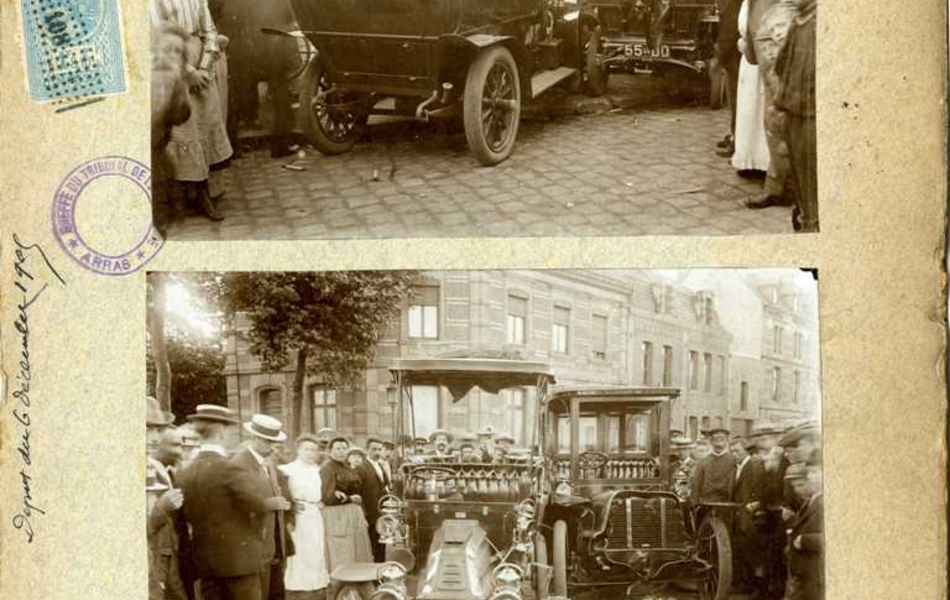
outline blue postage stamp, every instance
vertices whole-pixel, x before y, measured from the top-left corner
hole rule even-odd
[[[118,4],[118,0],[20,0],[24,29],[25,53],[30,95],[35,101],[44,102],[63,99],[75,99],[121,93],[126,90],[126,80]]]

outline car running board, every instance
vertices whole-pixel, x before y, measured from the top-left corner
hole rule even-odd
[[[543,93],[553,87],[578,73],[578,69],[566,66],[562,66],[555,69],[540,72],[533,76],[531,82],[532,98],[536,98]]]

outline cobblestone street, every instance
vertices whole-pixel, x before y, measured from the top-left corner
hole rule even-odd
[[[759,192],[762,182],[740,179],[727,160],[715,154],[715,145],[728,129],[729,112],[672,99],[659,81],[643,76],[613,76],[609,96],[598,99],[560,94],[524,116],[513,156],[496,167],[480,167],[468,150],[463,133],[447,132],[443,126],[403,121],[370,122],[369,133],[348,155],[324,156],[308,145],[297,158],[271,159],[265,146],[242,153],[224,173],[227,192],[218,205],[225,220],[217,224],[193,213],[169,227],[170,240],[377,238],[382,237],[697,234],[701,235],[791,233],[790,208],[779,207],[756,211],[743,207],[743,201]],[[302,171],[285,169],[290,162]]]

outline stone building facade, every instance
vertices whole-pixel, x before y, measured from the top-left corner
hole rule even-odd
[[[373,363],[355,390],[329,390],[317,376],[306,380],[302,431],[331,427],[361,441],[371,434],[387,436],[393,432],[395,390],[387,367],[398,357],[432,357],[465,350],[503,350],[548,363],[560,384],[590,384],[676,387],[683,391],[672,407],[672,427],[696,435],[703,429],[719,425],[748,427],[761,416],[747,406],[742,411],[733,401],[741,372],[771,373],[774,365],[789,358],[783,354],[753,357],[732,355],[734,335],[724,324],[715,294],[648,271],[447,271],[423,273],[411,299],[404,304],[398,317],[380,338]],[[521,446],[531,444],[536,407],[535,389],[506,390],[497,396],[476,390],[454,403],[445,389],[414,389],[416,432],[424,435],[437,427],[460,433],[490,426],[513,435]],[[226,341],[228,404],[245,418],[255,412],[264,412],[286,421],[292,391],[293,371],[264,372],[239,336]],[[773,322],[792,323],[795,318],[773,307],[766,310]],[[777,408],[762,401],[761,405],[774,413]],[[761,396],[759,379],[753,392]],[[803,404],[811,397],[800,391]]]

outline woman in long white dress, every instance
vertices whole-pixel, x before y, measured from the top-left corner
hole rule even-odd
[[[311,592],[326,588],[329,582],[325,545],[325,528],[321,510],[323,506],[321,499],[322,481],[317,461],[320,452],[317,437],[305,434],[298,437],[296,445],[297,451],[296,460],[278,468],[288,477],[289,488],[297,511],[295,526],[292,532],[295,554],[287,559],[284,582],[286,591],[302,591]]]
[[[738,26],[740,35],[739,48],[743,55],[741,59],[736,102],[735,149],[732,159],[732,166],[739,171],[768,171],[770,158],[765,129],[766,98],[764,84],[758,66],[751,64],[746,57],[747,49],[751,44],[748,33],[749,0],[742,2],[738,18]]]

